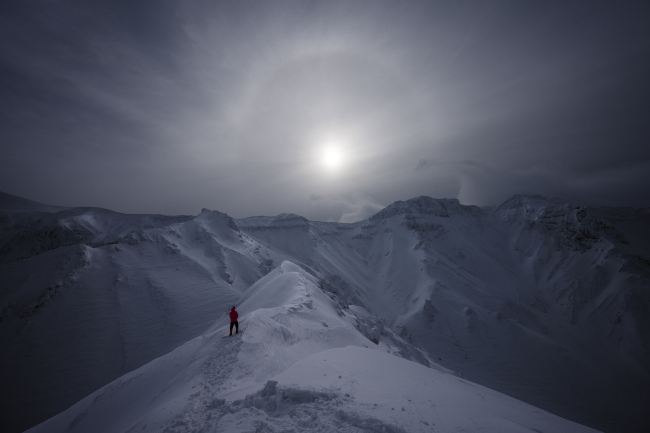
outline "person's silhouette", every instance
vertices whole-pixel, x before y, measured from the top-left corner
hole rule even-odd
[[[233,306],[229,314],[231,323],[230,324],[230,335],[232,335],[232,330],[234,325],[236,329],[236,335],[238,332],[238,323],[237,318],[238,320],[238,314],[234,306]]]

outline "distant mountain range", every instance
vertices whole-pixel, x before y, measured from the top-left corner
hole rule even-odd
[[[223,213],[205,209],[197,216],[128,215],[97,208],[68,208],[48,206],[0,192],[0,402],[4,415],[0,419],[0,431],[19,432],[50,418],[101,387],[192,340],[224,318],[229,308],[241,301],[248,289],[287,261],[304,271],[372,346],[431,368],[449,372],[578,423],[605,431],[646,431],[650,423],[650,226],[650,209],[591,207],[538,196],[518,195],[493,207],[462,206],[456,199],[417,198],[396,202],[366,220],[352,224],[313,222],[294,214],[234,219]]]

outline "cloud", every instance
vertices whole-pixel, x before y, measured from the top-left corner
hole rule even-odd
[[[649,96],[646,15],[634,6],[598,6],[575,26],[558,19],[568,6],[545,4],[505,10],[501,4],[468,8],[455,4],[333,1],[313,3],[260,2],[257,8],[241,2],[172,2],[153,7],[143,3],[86,2],[73,5],[18,3],[0,12],[0,80],[0,190],[55,204],[91,204],[125,212],[194,213],[207,206],[240,217],[294,212],[316,220],[361,220],[384,204],[421,195],[461,198],[467,204],[493,204],[517,192],[562,195],[605,203],[650,205],[643,169],[624,169],[650,159],[647,101]],[[326,174],[315,155],[325,136],[345,141],[345,169]]]
[[[457,197],[463,204],[490,205],[500,203],[515,194],[538,194],[550,197],[554,196],[591,205],[632,206],[647,207],[650,202],[650,179],[647,175],[650,170],[650,161],[644,161],[613,167],[592,168],[588,170],[579,170],[559,164],[540,164],[535,166],[517,168],[470,161],[464,161],[456,164],[461,186]]]
[[[373,215],[385,207],[376,203],[375,203],[368,199],[363,199],[358,201],[349,203],[346,204],[349,210],[340,216],[339,222],[344,223],[351,223],[363,220]]]
[[[423,170],[429,168],[434,167],[439,164],[434,160],[432,159],[420,159],[414,170],[417,171]]]
[[[314,215],[329,215],[327,222],[334,222],[351,223],[363,220],[371,216],[385,207],[368,196],[360,193],[356,193],[345,196],[339,195],[331,195],[311,194],[311,205],[308,212],[309,216]]]

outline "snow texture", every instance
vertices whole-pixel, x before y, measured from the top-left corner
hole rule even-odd
[[[117,431],[210,432],[393,432],[470,431],[478,428],[487,432],[589,432],[594,430],[557,417],[499,393],[466,381],[446,372],[428,368],[387,353],[378,348],[365,348],[368,341],[350,325],[351,317],[346,314],[340,315],[335,304],[317,287],[315,279],[293,263],[285,263],[254,285],[244,296],[241,305],[246,330],[240,335],[223,338],[225,319],[197,338],[95,392],[69,409],[34,428],[28,432],[113,432]]]
[[[367,220],[352,224],[312,222],[293,214],[236,220],[225,214],[205,209],[197,216],[126,215],[99,208],[60,208],[0,193],[0,384],[0,431],[18,432],[49,419],[38,431],[124,431],[155,427],[175,431],[309,431],[324,427],[306,422],[312,414],[344,431],[411,431],[452,430],[520,431],[497,423],[504,419],[542,431],[576,431],[580,427],[556,416],[604,431],[645,432],[650,424],[650,269],[650,213],[648,209],[596,208],[538,196],[516,196],[495,207],[462,206],[457,200],[422,197],[392,204]],[[425,371],[431,386],[425,399],[436,401],[447,378],[458,384],[457,411],[434,411],[437,422],[396,404],[364,413],[362,392],[383,396],[383,382],[408,371]],[[333,352],[344,361],[337,366],[357,381],[315,383],[299,370],[306,362],[323,371]],[[227,339],[227,313],[234,304],[240,313],[242,334]],[[245,405],[248,397],[265,400],[274,388],[276,411]],[[329,396],[294,404],[291,396],[304,394]],[[378,368],[384,354],[397,363]],[[477,393],[487,398],[486,406],[474,405]],[[460,424],[462,416],[477,424]]]

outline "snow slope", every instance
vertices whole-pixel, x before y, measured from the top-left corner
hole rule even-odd
[[[61,411],[84,396],[118,377],[171,350],[197,335],[213,323],[216,312],[225,304],[231,304],[240,296],[240,292],[267,271],[239,257],[236,251],[225,251],[216,239],[239,244],[236,232],[227,228],[227,219],[221,214],[195,217],[130,216],[99,209],[75,209],[54,214],[35,214],[33,223],[24,228],[12,226],[4,229],[0,275],[2,299],[0,306],[0,343],[5,349],[0,357],[0,381],[3,385],[0,403],[14,416],[0,420],[0,431],[22,430]],[[229,276],[225,270],[230,260],[241,261],[239,276]]]
[[[648,209],[593,208],[537,196],[516,196],[495,207],[462,206],[457,200],[422,197],[392,204],[369,219],[353,224],[312,222],[293,214],[235,220],[222,213],[205,210],[197,216],[125,215],[97,208],[55,208],[0,194],[0,384],[0,405],[11,415],[0,418],[0,431],[21,431],[60,412],[104,385],[166,354],[202,334],[261,279],[287,260],[301,267],[319,289],[333,300],[367,344],[426,366],[441,368],[570,420],[605,431],[647,431],[650,419],[645,409],[650,403],[650,220]],[[267,347],[270,362],[250,369],[276,374],[309,353],[313,344],[304,342],[280,354]],[[258,380],[246,392],[255,392],[266,383]],[[323,333],[299,341],[319,341]]]
[[[354,316],[344,312],[317,287],[318,280],[293,263],[285,262],[251,287],[242,297],[240,310],[243,334],[225,338],[227,320],[223,319],[202,335],[95,392],[69,409],[34,428],[28,432],[115,432],[119,431],[218,432],[336,431],[347,432],[376,431],[400,432],[462,431],[479,429],[488,432],[589,432],[594,430],[560,418],[486,388],[468,382],[443,371],[429,368],[387,353],[379,348],[368,348],[369,341],[354,328]]]

